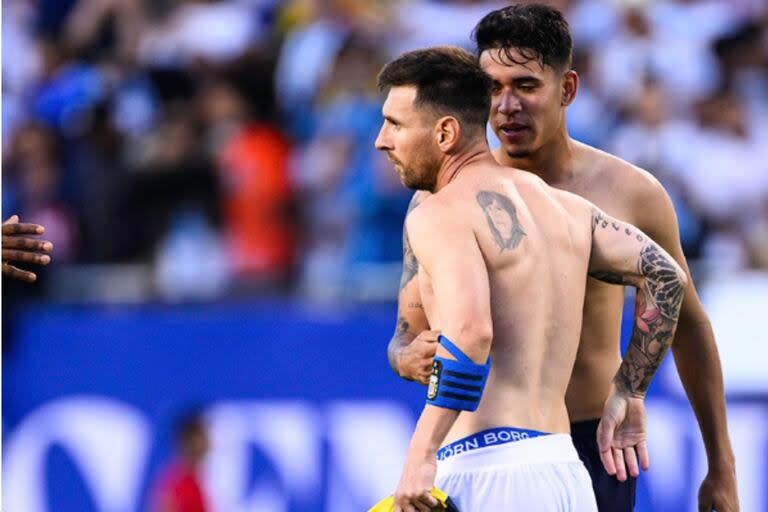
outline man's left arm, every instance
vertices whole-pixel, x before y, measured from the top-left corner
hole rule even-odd
[[[412,248],[421,268],[430,277],[441,333],[470,360],[463,363],[478,368],[486,364],[490,350],[492,331],[489,282],[486,265],[471,228],[466,221],[438,210],[437,205],[424,204],[406,220]],[[427,403],[422,412],[411,440],[405,465],[395,496],[395,511],[415,509],[420,510],[419,506],[435,506],[438,502],[429,494],[433,486],[436,470],[436,453],[460,413],[461,406]],[[437,349],[436,357],[454,360],[453,354],[440,345]]]
[[[735,471],[735,461],[728,433],[722,371],[718,352],[711,324],[697,293],[680,243],[677,219],[670,197],[659,183],[655,181],[642,201],[641,216],[633,222],[667,251],[685,271],[689,278],[679,317],[678,326],[672,345],[672,350],[677,370],[697,419],[708,458],[708,473],[699,490],[699,509],[710,511],[712,507],[721,512],[739,511]]]

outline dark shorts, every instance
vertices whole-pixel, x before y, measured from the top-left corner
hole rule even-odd
[[[571,423],[571,435],[578,454],[590,475],[597,502],[599,512],[629,512],[634,511],[636,486],[636,478],[630,476],[626,482],[621,482],[614,476],[608,475],[602,464],[596,438],[599,419]]]

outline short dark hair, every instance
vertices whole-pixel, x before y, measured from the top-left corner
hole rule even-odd
[[[451,46],[439,46],[404,53],[394,60],[386,64],[378,75],[378,86],[381,91],[398,86],[416,86],[417,93],[414,105],[427,107],[440,115],[447,113],[456,117],[459,122],[468,126],[481,129],[484,134],[490,108],[492,82],[480,67],[475,56],[463,49]]]
[[[530,4],[516,4],[490,12],[476,25],[472,36],[476,43],[478,56],[485,50],[494,49],[502,49],[510,60],[516,62],[509,50],[514,49],[521,53],[527,60],[537,60],[542,66],[547,65],[559,72],[571,66],[572,54],[572,40],[568,24],[561,12],[554,8],[543,4],[532,3]]]
[[[177,419],[174,425],[174,434],[177,444],[182,445],[187,442],[192,438],[207,431],[205,422],[201,411],[195,409],[191,409],[181,414]]]

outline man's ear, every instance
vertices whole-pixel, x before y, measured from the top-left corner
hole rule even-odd
[[[561,106],[569,106],[574,100],[577,93],[579,82],[579,75],[573,70],[569,70],[564,75],[562,85],[562,99]]]
[[[443,153],[449,153],[456,147],[462,134],[460,122],[455,117],[451,116],[446,116],[439,118],[435,125],[434,134],[436,143]]]

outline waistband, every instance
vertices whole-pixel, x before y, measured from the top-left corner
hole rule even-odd
[[[532,430],[522,429],[514,427],[498,427],[481,431],[453,442],[441,448],[437,453],[437,461],[444,460],[449,457],[480,448],[520,441],[545,435],[549,435],[548,433]]]
[[[460,453],[444,459],[437,461],[437,477],[444,477],[452,474],[490,467],[513,467],[518,465],[535,464],[581,463],[570,435],[564,434],[550,434],[526,438],[516,442],[493,445]]]
[[[573,438],[589,438],[596,441],[597,428],[601,419],[596,419],[573,422],[570,424],[571,434]]]

